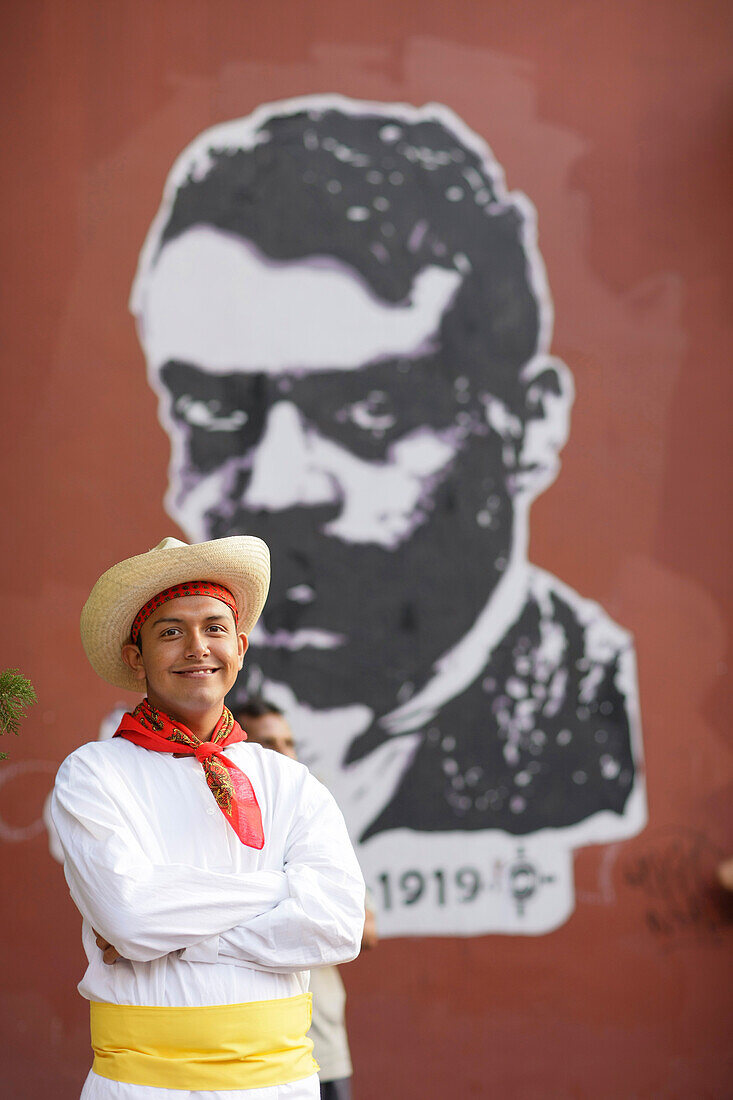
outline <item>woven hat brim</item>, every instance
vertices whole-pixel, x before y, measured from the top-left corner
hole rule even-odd
[[[203,580],[221,584],[231,592],[237,605],[239,629],[248,635],[259,618],[267,596],[270,578],[270,559],[268,547],[262,540],[253,536],[233,536],[207,542],[188,545],[181,543],[152,550],[119,563],[105,572],[95,584],[82,610],[80,625],[82,643],[90,663],[99,676],[116,687],[140,693],[142,686],[122,659],[121,649],[129,640],[132,623],[139,609],[162,590],[187,581]]]

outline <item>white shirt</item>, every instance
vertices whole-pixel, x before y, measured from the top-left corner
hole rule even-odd
[[[364,917],[364,882],[340,812],[329,792],[300,764],[246,741],[226,748],[224,753],[250,777],[262,814],[265,844],[261,852],[242,844],[215,803],[200,765],[192,755],[179,758],[141,748],[122,738],[82,745],[63,762],[56,780],[51,813],[65,855],[65,872],[70,892],[83,917],[82,938],[89,965],[78,989],[89,1000],[132,1005],[189,1006],[237,1003],[294,996],[307,990],[309,968],[347,961],[358,955]],[[281,1100],[318,1095],[315,1079],[267,1089],[190,1093],[114,1083],[90,1073],[83,1098],[181,1100],[189,1095],[226,1100]],[[104,963],[92,929],[96,929],[125,957],[110,966]]]

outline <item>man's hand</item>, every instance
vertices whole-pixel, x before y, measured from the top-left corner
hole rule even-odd
[[[102,937],[100,933],[93,929],[96,939],[96,943],[103,953],[103,960],[106,964],[110,965],[114,964],[117,960],[123,958],[116,948]]]

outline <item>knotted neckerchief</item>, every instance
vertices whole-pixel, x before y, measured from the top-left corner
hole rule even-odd
[[[219,808],[243,844],[259,850],[265,846],[261,812],[250,780],[222,751],[225,746],[247,740],[247,735],[225,706],[209,741],[203,742],[183,725],[152,706],[146,698],[130,713],[125,713],[115,734],[151,751],[193,755],[203,767],[207,784]]]

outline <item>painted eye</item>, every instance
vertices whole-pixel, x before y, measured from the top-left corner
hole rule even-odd
[[[237,431],[247,423],[248,419],[247,413],[239,409],[235,409],[227,415],[222,414],[221,402],[215,400],[205,401],[194,398],[189,395],[183,395],[176,401],[175,406],[176,413],[179,419],[194,427],[213,432],[230,432]]]
[[[365,399],[343,408],[337,414],[337,419],[341,422],[349,422],[363,431],[370,431],[376,436],[380,436],[395,425],[396,418],[392,411],[391,401],[385,391],[372,391]]]

